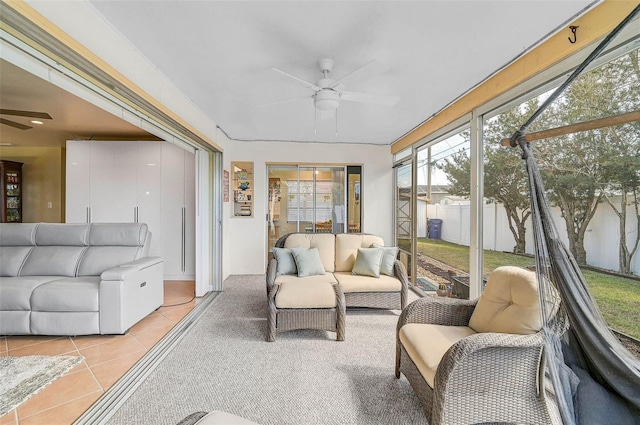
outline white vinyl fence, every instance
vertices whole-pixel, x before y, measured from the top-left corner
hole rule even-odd
[[[587,255],[587,263],[594,266],[615,271],[619,270],[618,255],[619,233],[619,223],[618,218],[607,202],[603,202],[599,205],[594,217],[589,224],[584,242]],[[423,201],[418,201],[417,233],[418,237],[427,237],[427,220],[437,218],[443,220],[441,231],[441,239],[452,243],[469,246],[470,242],[470,205],[460,204],[453,205],[429,204]],[[500,251],[512,252],[515,245],[515,240],[510,230],[505,210],[500,203],[484,204],[483,215],[483,241],[484,249]],[[636,222],[634,206],[629,204],[627,212],[627,240],[629,246],[635,239],[636,235]],[[568,246],[565,223],[560,214],[559,208],[552,208],[552,214],[559,233],[564,243]],[[533,255],[533,236],[530,218],[527,222],[526,239],[526,252]],[[633,259],[631,268],[635,275],[640,275],[640,254],[637,253]]]

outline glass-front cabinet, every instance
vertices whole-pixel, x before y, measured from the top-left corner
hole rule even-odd
[[[0,160],[0,166],[2,194],[1,223],[22,223],[22,169],[23,163],[4,160]]]

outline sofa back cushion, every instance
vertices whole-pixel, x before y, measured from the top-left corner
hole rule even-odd
[[[104,223],[82,224],[54,223],[3,223],[0,227],[0,276],[97,276],[106,270],[144,257],[148,251],[151,235],[145,223],[118,223],[108,224]]]
[[[495,332],[527,335],[538,332],[542,328],[537,280],[535,272],[512,266],[504,266],[495,269],[490,275],[484,292],[479,299],[476,307],[470,319],[469,326],[477,332]]]
[[[88,245],[88,234],[92,224],[77,224],[55,223],[40,223],[37,227],[35,237],[36,246],[84,246]]]
[[[358,234],[337,234],[335,242],[335,271],[340,272],[351,272],[355,263],[359,247],[360,248],[370,248],[373,244],[384,245],[384,241],[379,237],[374,235]]]
[[[335,235],[321,233],[317,234],[295,233],[287,236],[283,247],[288,248],[300,247],[304,250],[307,250],[311,248],[317,248],[323,265],[326,272],[334,272],[335,268],[334,264],[335,258]]]
[[[35,223],[0,223],[0,276],[7,277],[16,277],[30,252],[35,244],[35,230],[37,226]]]
[[[0,246],[0,276],[7,277],[14,277],[18,276],[19,272],[23,265],[27,257],[33,248],[32,246]]]
[[[35,245],[35,234],[37,226],[37,223],[0,223],[0,246],[4,247],[7,246],[31,246]]]
[[[80,259],[87,247],[83,246],[37,246],[32,249],[22,267],[19,274],[21,276],[67,276],[71,277],[75,276]]]
[[[106,270],[142,258],[145,250],[145,243],[148,239],[148,226],[143,223],[93,223],[91,227],[88,240],[90,245],[81,259],[77,272],[77,276],[94,276],[99,275]]]
[[[32,223],[31,223],[29,224],[11,224],[2,228],[2,252],[3,274],[25,276],[74,276],[80,259],[86,247],[89,224]]]

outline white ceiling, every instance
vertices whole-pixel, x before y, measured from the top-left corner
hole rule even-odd
[[[473,1],[174,1],[102,1],[88,0],[88,4],[120,33],[158,70],[232,139],[337,142],[390,144],[585,11],[596,3],[590,0],[550,1],[533,0]],[[49,112],[55,119],[25,131],[0,124],[0,140],[19,146],[63,146],[66,139],[150,139],[150,134],[0,59],[0,108]],[[317,62],[323,58],[332,58],[336,64],[330,77],[338,79],[372,60],[377,62],[343,81],[348,91],[393,95],[399,98],[394,107],[342,101],[339,107],[337,137],[335,117],[319,117],[316,123],[311,88],[274,71],[274,67],[312,83],[322,77]],[[28,124],[27,118],[1,117]],[[65,7],[63,1],[55,7]]]
[[[93,7],[184,94],[232,139],[249,140],[280,140],[390,144],[570,21],[593,3],[589,0],[557,1],[526,0],[514,1],[125,1],[90,1]],[[335,118],[315,120],[311,89],[274,71],[274,67],[314,84],[321,76],[317,61],[328,57],[336,61],[331,77],[338,78],[374,59],[380,67],[368,67],[345,84],[348,91],[395,95],[400,99],[393,107],[341,101],[338,111],[338,137],[335,133]],[[265,104],[291,98],[301,99],[272,105]]]

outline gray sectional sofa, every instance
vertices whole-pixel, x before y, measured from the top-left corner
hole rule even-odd
[[[85,224],[17,223],[1,223],[0,228],[0,335],[62,335],[123,334],[132,326],[162,305],[164,299],[163,276],[163,260],[159,257],[148,257],[151,234],[144,223],[95,223]]]

